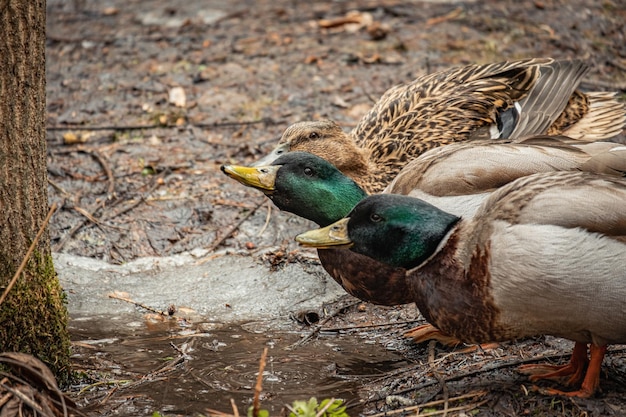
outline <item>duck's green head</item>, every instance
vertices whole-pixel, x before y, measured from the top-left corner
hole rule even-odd
[[[245,185],[261,190],[270,198],[279,209],[291,212],[299,216],[313,221],[321,226],[325,226],[343,217],[360,201],[366,197],[366,193],[351,179],[345,176],[329,162],[313,154],[302,152],[290,152],[273,161],[271,165],[263,166],[246,167],[230,165],[220,167],[224,173]]]
[[[324,228],[307,232],[295,237],[302,245],[320,248],[341,247],[349,247],[354,251],[395,267],[413,268],[419,265],[432,255],[451,228],[461,219],[445,212],[428,203],[418,199],[405,196],[389,194],[372,195],[357,204],[347,217]]]

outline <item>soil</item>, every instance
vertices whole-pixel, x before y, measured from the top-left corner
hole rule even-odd
[[[349,130],[388,87],[449,66],[529,57],[584,58],[592,67],[582,85],[583,89],[626,92],[626,3],[617,0],[453,1],[229,1],[49,0],[47,30],[48,156],[50,201],[61,206],[50,227],[53,251],[122,264],[147,256],[164,257],[203,248],[214,255],[227,252],[262,258],[272,269],[288,263],[309,263],[313,252],[297,248],[292,237],[312,224],[274,209],[259,193],[234,183],[218,170],[223,163],[249,164],[269,151],[287,125],[302,120],[332,118]],[[572,344],[558,339],[544,338],[503,344],[496,349],[470,352],[405,344],[399,349],[414,366],[363,384],[362,398],[369,399],[363,412],[368,414],[447,399],[426,409],[450,409],[448,415],[471,415],[471,403],[481,415],[626,415],[626,361],[623,347],[615,346],[605,359],[601,393],[588,400],[542,396],[513,368],[523,360],[543,356],[564,362]],[[325,323],[330,328],[352,323],[363,325],[389,322],[413,314],[412,308],[383,308],[360,303]],[[347,337],[374,338],[384,343],[402,334],[360,329],[341,331]],[[468,399],[454,399],[463,394],[476,394]],[[105,408],[98,415],[112,415]]]

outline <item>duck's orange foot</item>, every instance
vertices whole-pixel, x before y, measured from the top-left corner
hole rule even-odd
[[[587,349],[586,344],[576,343],[569,363],[565,365],[558,365],[536,364],[523,365],[518,368],[519,372],[530,375],[530,381],[536,381],[544,379],[556,381],[564,384],[570,386],[579,384],[583,379],[585,375],[585,370],[589,361],[587,357]]]
[[[459,339],[447,335],[440,331],[440,330],[429,324],[424,324],[411,329],[404,333],[404,337],[412,339],[417,344],[432,340],[436,340],[443,345],[453,347],[461,343]]]
[[[417,344],[433,340],[437,341],[443,345],[449,347],[456,347],[462,343],[459,339],[445,334],[435,327],[429,324],[424,324],[411,329],[404,333],[404,337],[411,338]],[[484,350],[492,349],[500,345],[496,343],[488,343],[490,344],[473,345],[463,349],[461,352],[471,352],[477,350],[479,347]]]
[[[570,386],[579,384],[583,380],[585,368],[585,366],[574,366],[570,363],[563,365],[548,365],[544,364],[532,365],[523,365],[518,368],[519,372],[530,376],[530,380],[534,382],[541,380],[551,380]]]
[[[541,392],[550,395],[561,395],[571,397],[588,398],[592,396],[599,388],[601,364],[607,348],[605,345],[590,344],[590,359],[587,359],[587,347],[585,343],[576,342],[570,363],[559,367],[553,367],[546,365],[527,365],[522,367],[522,371],[529,373],[534,373],[530,380],[563,378],[561,377],[570,376],[568,383],[572,384],[573,381],[580,381],[582,378],[582,384],[579,390],[566,392],[550,388],[544,389],[537,389]],[[538,369],[545,369],[552,368],[552,372],[542,374],[533,372]],[[588,367],[585,374],[584,367]]]

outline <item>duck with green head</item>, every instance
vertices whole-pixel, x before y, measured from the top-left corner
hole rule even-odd
[[[343,219],[326,227],[299,235],[296,239],[303,245],[322,249],[345,250],[369,257],[390,267],[404,269],[405,280],[397,289],[410,292],[412,299],[427,320],[443,332],[466,342],[479,343],[502,341],[547,334],[576,341],[572,358],[567,365],[525,365],[521,371],[531,374],[533,380],[567,378],[568,385],[581,387],[573,391],[547,390],[551,393],[583,397],[591,396],[598,389],[601,362],[608,344],[626,343],[626,200],[626,179],[582,172],[555,172],[537,174],[521,178],[494,192],[471,219],[462,219],[421,200],[406,196],[386,194],[371,196],[363,200]],[[586,356],[590,344],[590,359]]]
[[[292,152],[277,159],[272,165],[262,167],[222,166],[222,172],[246,185],[262,190],[279,209],[294,213],[321,226],[325,226],[343,217],[360,201],[368,195],[361,187],[327,161],[312,154],[301,152]],[[388,280],[393,281],[397,273],[396,268],[391,268],[366,257],[349,252],[332,250],[319,252],[320,262],[328,273],[350,294],[373,303],[385,305],[396,305],[412,302],[404,296],[407,292],[388,287]]]
[[[611,172],[619,176],[626,171],[626,146],[601,142],[569,146],[564,138],[548,138],[542,137],[507,145],[490,143],[474,144],[456,144],[429,151],[406,167],[387,191],[427,196],[453,210],[454,214],[471,217],[475,208],[492,190],[521,176],[540,171],[567,170],[590,170],[596,172]],[[270,166],[252,167],[229,165],[221,167],[224,173],[245,185],[258,189],[265,193],[279,209],[290,212],[314,222],[321,226],[326,226],[346,215],[357,203],[367,196],[363,189],[326,160],[309,153],[291,152],[274,161]],[[395,305],[413,302],[407,291],[403,271],[359,254],[340,250],[318,251],[321,263],[327,272],[349,293],[363,300],[382,305]],[[421,326],[407,334],[417,342],[433,338],[450,345],[459,342],[441,334],[430,326]],[[464,169],[456,169],[459,160],[475,161]],[[459,183],[462,187],[452,187],[450,183]],[[444,190],[449,190],[451,195],[446,195]]]

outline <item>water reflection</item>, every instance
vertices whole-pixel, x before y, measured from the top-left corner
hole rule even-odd
[[[74,348],[74,361],[77,370],[84,369],[91,375],[98,375],[98,385],[75,387],[75,391],[86,390],[78,396],[78,401],[103,415],[151,415],[154,410],[169,414],[196,415],[210,408],[228,412],[232,411],[230,399],[234,399],[239,411],[244,413],[251,404],[261,354],[265,346],[269,348],[263,382],[262,407],[268,409],[272,415],[278,415],[285,404],[315,396],[319,399],[333,397],[354,403],[359,401],[358,389],[364,382],[405,364],[400,356],[374,343],[368,343],[356,336],[324,336],[294,349],[286,349],[301,338],[298,325],[291,324],[278,330],[254,323],[224,326],[214,323],[201,323],[190,326],[174,320],[133,322],[119,318],[84,319],[74,318],[70,325]],[[351,415],[358,414],[358,408],[351,410]],[[111,391],[111,386],[119,387]]]

